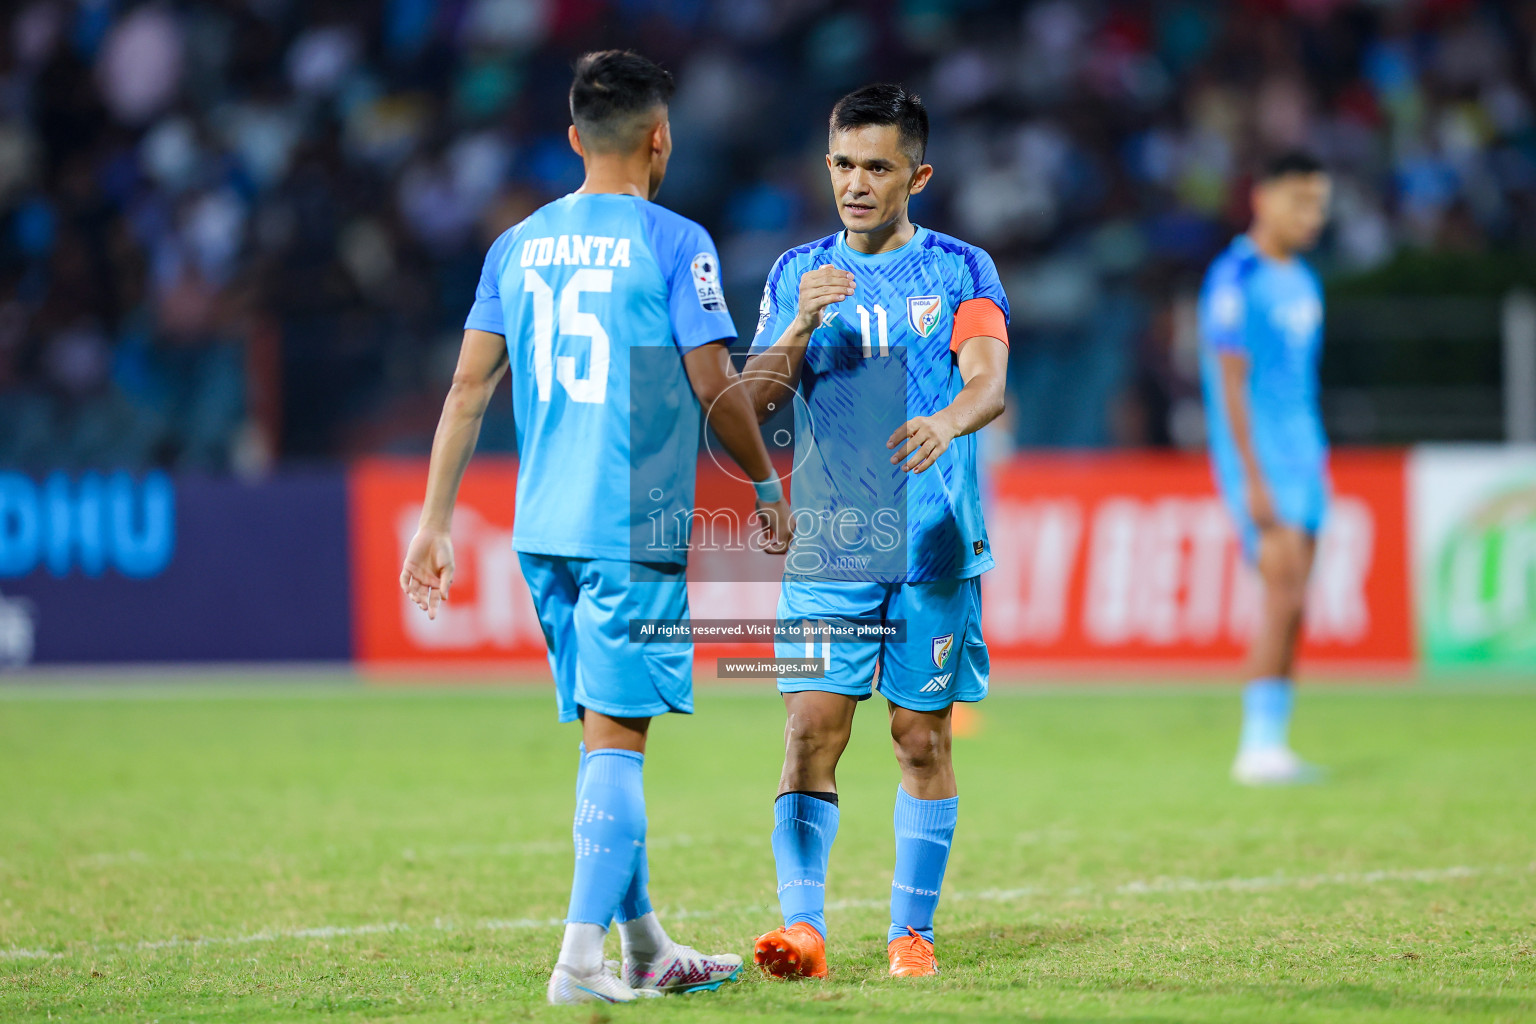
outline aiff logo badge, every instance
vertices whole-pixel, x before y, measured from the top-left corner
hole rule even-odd
[[[953,634],[947,634],[932,639],[932,658],[935,666],[940,669],[944,668],[953,645]]]
[[[941,296],[925,296],[911,297],[907,298],[908,317],[910,325],[921,337],[927,337],[932,333],[938,324],[943,311],[943,304]]]

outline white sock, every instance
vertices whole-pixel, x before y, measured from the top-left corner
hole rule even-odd
[[[607,930],[594,923],[567,923],[558,962],[578,973],[587,974],[594,973],[603,967],[603,945]]]
[[[635,919],[618,923],[624,959],[636,962],[647,962],[670,944],[670,940],[660,924],[655,912],[651,911]]]

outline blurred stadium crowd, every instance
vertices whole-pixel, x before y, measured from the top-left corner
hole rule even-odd
[[[954,0],[161,0],[18,0],[0,9],[0,466],[150,466],[258,472],[275,461],[427,449],[485,247],[500,231],[581,181],[565,137],[569,61],[589,47],[632,46],[672,68],[680,84],[672,115],[676,151],[662,201],[710,227],[721,247],[730,305],[743,332],[751,331],[764,274],[780,251],[836,228],[822,164],[825,113],[838,94],[872,79],[899,79],[920,89],[932,107],[934,183],[913,208],[916,220],[989,248],[1013,300],[1012,440],[1027,445],[1159,444],[1181,439],[1173,409],[1194,387],[1172,353],[1173,302],[1244,220],[1246,173],[1257,155],[1293,144],[1313,148],[1337,170],[1336,224],[1317,259],[1326,274],[1376,267],[1406,246],[1484,251],[1536,244],[1536,4],[1487,0],[1242,0],[1230,3]],[[514,444],[510,410],[498,404],[481,443],[504,451]]]

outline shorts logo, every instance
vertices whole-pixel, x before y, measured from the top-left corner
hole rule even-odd
[[[907,297],[907,312],[910,325],[921,337],[928,337],[937,327],[943,312],[943,302],[941,296],[929,295],[929,296]]]
[[[718,261],[714,254],[709,252],[701,252],[694,257],[691,266],[691,271],[701,307],[707,311],[716,312],[724,312],[726,308],[722,289],[720,283]]]
[[[943,636],[933,638],[931,651],[934,664],[936,668],[943,669],[951,651],[953,643],[953,634],[947,634]]]
[[[952,679],[953,673],[946,673],[931,678],[929,682],[922,687],[919,692],[922,693],[941,692],[945,690]]]

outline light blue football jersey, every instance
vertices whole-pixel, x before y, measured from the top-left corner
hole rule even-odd
[[[795,317],[801,275],[829,263],[854,273],[855,293],[828,308],[808,344],[794,412],[795,454],[791,490],[796,536],[785,566],[788,576],[876,582],[913,582],[972,577],[993,566],[978,487],[976,434],[958,437],[932,467],[920,474],[908,474],[889,462],[888,437],[909,418],[932,414],[951,403],[964,385],[951,346],[954,313],[962,302],[980,298],[995,303],[1006,318],[1009,307],[992,260],[983,250],[919,226],[911,240],[897,250],[871,255],[851,249],[841,232],[784,253],[774,265],[765,287],[753,351],[768,349]]]
[[[678,563],[687,560],[687,529],[657,529],[657,524],[688,524],[692,510],[702,417],[681,357],[706,343],[735,340],[736,333],[724,302],[716,248],[708,233],[695,222],[637,197],[613,194],[572,194],[546,205],[499,237],[489,250],[466,327],[504,335],[508,347],[519,457],[513,544],[518,551],[542,555]]]
[[[1327,444],[1319,408],[1318,366],[1321,352],[1323,315],[1322,291],[1316,277],[1302,260],[1277,261],[1261,254],[1247,235],[1240,236],[1210,265],[1199,300],[1202,381],[1206,407],[1210,451],[1215,473],[1224,487],[1242,479],[1242,466],[1227,417],[1218,353],[1229,351],[1247,355],[1250,365],[1249,399],[1252,441],[1262,471],[1273,487],[1319,477],[1326,472]]]

